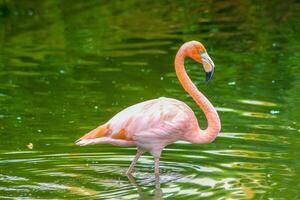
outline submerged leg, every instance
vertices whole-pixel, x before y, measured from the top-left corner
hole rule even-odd
[[[136,163],[142,154],[143,152],[138,150],[136,154],[134,159],[133,160],[126,173],[127,174],[131,174],[136,164]]]

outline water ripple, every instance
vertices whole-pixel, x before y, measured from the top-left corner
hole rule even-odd
[[[25,177],[7,175],[8,170],[4,170],[4,174],[0,175],[0,183],[5,184],[0,189],[1,192],[17,191],[27,193],[38,193],[43,191],[64,192],[67,196],[107,198],[123,198],[128,199],[149,195],[149,190],[143,191],[145,187],[155,187],[154,192],[150,192],[150,194],[161,197],[166,196],[175,192],[179,195],[187,195],[191,191],[196,195],[203,197],[211,197],[217,194],[222,190],[228,190],[234,196],[243,196],[258,192],[253,190],[253,186],[250,187],[243,184],[238,172],[248,170],[255,171],[264,169],[263,163],[254,165],[250,162],[242,162],[222,163],[212,164],[209,159],[205,154],[229,157],[240,157],[264,160],[272,156],[267,152],[263,152],[240,150],[206,150],[197,157],[196,155],[192,157],[181,155],[176,159],[172,159],[173,155],[177,155],[177,148],[171,148],[166,151],[167,157],[161,159],[161,174],[159,180],[159,187],[157,187],[157,181],[153,173],[153,159],[149,156],[143,156],[138,163],[134,176],[137,177],[134,184],[132,179],[125,176],[126,170],[133,156],[123,155],[118,155],[112,152],[90,153],[68,153],[52,154],[30,153],[21,154],[18,152],[12,152],[1,155],[10,155],[15,154],[18,158],[11,160],[1,160],[1,165],[5,164],[8,168],[15,163],[19,163],[16,169],[21,175],[25,171],[27,172]],[[37,182],[39,177],[43,177],[44,182]],[[224,176],[229,171],[237,171]],[[193,160],[191,163],[185,162],[191,159]],[[250,179],[252,176],[242,178]],[[250,184],[257,185],[254,182]],[[265,180],[261,179],[260,183]],[[18,185],[14,184],[18,181]]]

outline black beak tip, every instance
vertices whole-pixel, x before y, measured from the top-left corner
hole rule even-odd
[[[206,77],[205,82],[207,85],[212,76],[213,75],[213,71],[209,72],[206,72]]]

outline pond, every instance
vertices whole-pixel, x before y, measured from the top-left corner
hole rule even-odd
[[[27,1],[8,0],[0,2],[0,199],[190,199],[300,199],[300,163],[299,159],[300,141],[300,53],[299,33],[300,5],[297,1],[202,1],[132,1]],[[215,142],[205,145],[196,145],[180,142],[167,146],[162,155],[160,166],[161,173],[159,179],[153,175],[153,158],[148,153],[142,156],[132,177],[124,175],[135,154],[135,148],[126,148],[104,145],[78,147],[73,142],[88,131],[105,122],[119,111],[132,104],[162,96],[175,98],[185,102],[193,109],[202,128],[207,127],[203,113],[183,89],[176,77],[173,64],[175,55],[180,45],[189,40],[202,41],[216,66],[214,76],[208,85],[204,84],[205,75],[201,66],[193,61],[186,60],[187,71],[193,81],[215,106],[222,120],[222,129]]]

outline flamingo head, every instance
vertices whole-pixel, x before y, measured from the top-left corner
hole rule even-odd
[[[214,64],[214,63],[208,54],[204,46],[199,42],[195,41],[192,41],[187,43],[187,47],[186,52],[187,50],[187,56],[200,63],[202,63],[204,70],[206,74],[206,78],[205,82],[208,83],[208,82],[211,78],[213,74],[215,65]]]

